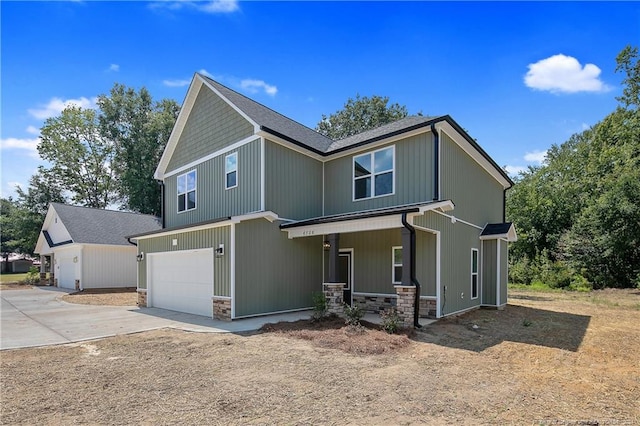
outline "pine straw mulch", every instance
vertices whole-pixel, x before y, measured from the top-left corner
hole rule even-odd
[[[86,289],[78,292],[68,294],[61,296],[61,300],[70,303],[89,305],[118,306],[137,306],[137,295],[135,287],[127,288]]]

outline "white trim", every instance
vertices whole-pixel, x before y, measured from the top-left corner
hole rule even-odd
[[[496,243],[496,257],[497,255],[496,266],[496,306],[499,306],[500,297],[500,274],[501,276],[500,269],[500,240],[497,240]]]
[[[440,129],[464,151],[468,155],[474,160],[488,173],[503,186],[503,189],[507,189],[511,187],[511,185],[505,177],[476,149],[472,146],[470,142],[463,137],[447,122],[443,120],[437,123],[436,126]]]
[[[442,160],[441,162],[442,156],[442,137],[441,133],[442,133],[440,128],[436,126],[436,129],[438,133],[438,157],[436,160],[438,163],[438,196],[441,200],[442,196]]]
[[[375,293],[358,292],[354,292],[351,294],[355,295],[367,297],[383,297],[388,298],[386,297],[393,298],[397,298],[397,294],[393,294]]]
[[[230,280],[231,314],[231,319],[235,319],[235,311],[236,299],[235,295],[236,285],[236,261],[235,263],[236,246],[235,223],[231,223],[230,230],[230,248],[229,252],[230,270]]]
[[[446,314],[445,316],[450,316],[459,314],[467,312],[473,310],[478,309],[482,306],[480,305],[476,305],[457,311]]]
[[[517,236],[516,232],[515,227],[512,223],[507,232],[502,234],[500,234],[480,236],[480,240],[494,240],[501,239],[508,242],[513,242],[517,241]]]
[[[398,284],[402,284],[402,280],[400,281],[396,281],[395,278],[395,267],[399,265],[402,269],[402,273],[404,273],[404,266],[402,262],[398,265],[396,264],[395,259],[395,251],[399,249],[400,250],[404,249],[403,248],[402,246],[393,246],[391,247],[392,251],[392,272],[391,270],[392,278],[392,284],[396,285]]]
[[[479,283],[480,273],[479,275],[480,264],[479,266],[480,258],[479,249],[471,247],[471,258],[470,281],[470,300],[474,300],[479,298],[479,289],[480,285]],[[475,274],[476,280],[476,295],[477,296],[473,297],[473,278]],[[473,263],[474,251],[476,254],[476,271],[474,274],[473,267]]]
[[[350,307],[353,303],[353,297],[355,285],[354,280],[354,250],[353,248],[340,248],[338,255],[346,254],[349,260],[349,265],[350,273],[348,279],[350,281],[349,289],[351,292],[351,300]]]
[[[197,169],[192,169],[176,177],[176,198],[177,214],[180,214],[191,211],[196,210],[198,206],[198,197],[197,193],[198,187],[198,176]],[[190,192],[194,192],[195,198],[194,202],[196,206],[190,209],[188,209],[188,195]],[[188,176],[192,173],[194,173],[194,188],[190,191],[188,188]],[[185,192],[180,194],[179,187],[179,179],[184,176],[185,178]],[[181,194],[184,194],[185,198],[184,206],[184,210],[180,210],[180,206],[179,199]]]
[[[231,297],[225,296],[217,296],[215,295],[210,298],[213,300],[231,300]]]
[[[239,223],[243,221],[251,220],[263,218],[269,221],[269,222],[273,222],[277,220],[285,220],[279,218],[279,216],[271,211],[262,211],[258,212],[255,212],[242,215],[234,216],[231,217],[231,222],[235,224],[235,223]]]
[[[319,235],[326,235],[334,233],[342,233],[355,232],[399,228],[403,227],[400,214],[394,215],[359,219],[303,226],[292,228],[283,229],[283,231],[288,233],[289,239]]]
[[[239,174],[238,171],[238,153],[239,152],[235,151],[226,155],[224,161],[224,182],[225,190],[229,190],[238,187]],[[235,156],[235,169],[227,170],[227,159]],[[236,175],[235,185],[231,186],[227,186],[228,182],[228,175],[235,172]]]
[[[174,235],[203,230],[205,229],[209,229],[228,226],[232,224],[232,220],[226,220],[222,221],[213,223],[200,225],[201,226],[188,227],[161,232],[148,235],[145,235],[132,238],[131,239],[136,241],[153,238],[170,235]]]
[[[325,213],[325,204],[326,200],[325,193],[325,162],[322,162],[322,214],[324,217]]]
[[[165,179],[183,171],[194,167],[207,161],[237,149],[252,142],[258,141],[261,139],[254,134],[239,141],[218,150],[171,171],[164,174]]]
[[[240,319],[258,317],[267,317],[271,315],[274,315],[295,312],[308,311],[312,311],[314,307],[308,307],[304,308],[300,308],[288,310],[277,311],[262,313],[246,315],[242,316],[232,317],[232,319]],[[233,302],[232,305],[233,307]]]
[[[472,227],[476,228],[480,230],[483,230],[484,228],[478,225],[468,222],[457,217],[452,215],[449,215],[440,211],[433,210],[434,212],[446,217],[450,219],[452,223],[454,223],[459,222]]]
[[[352,202],[356,202],[395,195],[396,167],[396,154],[395,145],[391,145],[380,148],[376,150],[372,150],[352,156],[352,173],[351,177],[352,189]],[[370,196],[360,198],[356,198],[356,180],[363,180],[367,178],[367,176],[355,178],[355,162],[356,157],[366,156],[368,155],[370,159],[371,170],[368,176],[370,180]],[[389,170],[385,170],[376,173],[375,168],[375,154],[379,152],[389,150],[389,148],[392,152],[392,168]],[[386,174],[391,172],[392,176],[392,187],[390,193],[375,195],[375,177],[378,175]]]
[[[437,300],[437,297],[433,296],[422,296],[421,294],[420,299],[423,300]]]
[[[265,210],[266,198],[265,193],[266,195],[266,171],[265,167],[266,163],[265,155],[266,149],[265,145],[266,145],[264,137],[260,137],[260,165],[261,169],[260,174],[260,208],[263,212]]]
[[[481,305],[484,300],[484,296],[483,289],[484,285],[483,278],[484,271],[483,270],[484,248],[484,242],[480,241],[479,262],[479,277],[480,275],[479,283],[479,293]]]
[[[413,217],[411,223],[414,228],[422,231],[435,234],[436,238],[436,318],[442,318],[441,305],[441,232],[420,226],[413,223]]]

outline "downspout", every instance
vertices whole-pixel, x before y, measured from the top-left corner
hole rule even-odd
[[[440,199],[439,188],[439,135],[435,127],[435,122],[430,125],[431,132],[434,138],[434,185],[433,200],[435,201]]]
[[[128,243],[137,247],[139,245],[136,243],[131,241],[131,237],[127,237],[127,241],[130,242]]]
[[[502,216],[502,223],[506,223],[506,194],[508,189],[503,189],[503,197]]]
[[[161,210],[160,208],[161,221],[162,229],[166,228],[165,227],[165,216],[164,211],[165,197],[165,186],[163,181],[159,180],[156,182],[158,182],[161,188]]]
[[[415,229],[407,220],[407,214],[405,211],[402,215],[402,224],[410,232],[410,266],[409,270],[411,283],[416,287],[414,305],[414,328],[421,328],[419,321],[419,314],[420,294],[421,286],[416,277],[416,272],[415,261],[416,257],[415,253],[416,247],[416,234]]]

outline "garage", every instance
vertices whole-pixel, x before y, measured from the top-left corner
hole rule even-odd
[[[148,287],[148,306],[211,317],[213,313],[212,303],[213,289],[213,261],[214,257],[213,248],[208,249],[190,250],[147,254],[147,261]]]
[[[76,263],[74,263],[72,253],[64,252],[66,253],[62,254],[55,258],[56,263],[56,267],[55,276],[57,278],[59,287],[69,289],[75,289],[76,271]]]

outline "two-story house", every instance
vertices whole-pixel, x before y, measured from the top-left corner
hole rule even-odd
[[[421,316],[441,317],[481,306],[501,307],[506,304],[507,266],[507,242],[516,238],[513,225],[504,221],[505,191],[513,185],[509,177],[450,116],[431,117],[413,116],[336,142],[200,74],[195,74],[155,176],[163,185],[163,229],[132,237],[138,243],[138,304],[227,319],[232,319],[311,308],[313,293],[325,291],[331,303],[357,303],[374,312],[396,304],[400,297],[419,307]]]

